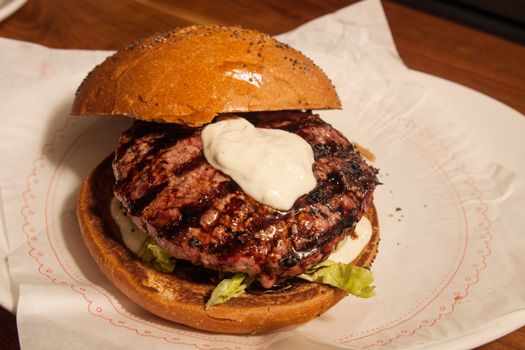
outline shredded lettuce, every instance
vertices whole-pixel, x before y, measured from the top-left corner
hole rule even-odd
[[[245,289],[252,283],[254,279],[243,273],[237,273],[228,279],[223,279],[216,287],[213,291],[206,305],[206,309],[215,305],[223,304],[228,300],[232,298],[236,297],[244,293]]]
[[[176,259],[168,254],[169,253],[164,250],[154,242],[148,239],[142,245],[139,250],[137,254],[141,259],[147,262],[152,262],[153,266],[159,270],[163,272],[170,273],[174,270],[176,263]]]
[[[329,260],[325,260],[297,277],[313,282],[330,285],[342,289],[355,296],[365,298],[371,297],[375,295],[375,286],[372,286],[373,280],[373,276],[371,271],[365,268],[348,264],[339,263]],[[238,296],[245,292],[254,279],[243,273],[237,273],[232,277],[221,281],[213,291],[211,296],[206,305],[206,308],[224,303],[230,299]]]
[[[299,276],[297,276],[308,281],[326,284],[342,289],[355,296],[365,298],[371,297],[375,295],[375,286],[372,286],[373,280],[373,276],[371,271],[365,268],[348,264],[339,263],[329,260],[325,260]]]
[[[326,284],[342,289],[355,296],[365,298],[371,297],[375,295],[375,286],[372,286],[373,280],[372,272],[365,268],[348,264],[339,263],[329,260],[325,260],[299,276],[298,277],[311,282]],[[206,309],[215,305],[223,304],[230,299],[241,295],[250,286],[254,279],[243,273],[236,273],[230,278],[224,278],[216,287],[213,291],[206,305]],[[162,272],[171,273],[175,269],[176,259],[150,239],[148,239],[142,245],[137,254],[141,259],[147,262],[151,262],[155,268]]]

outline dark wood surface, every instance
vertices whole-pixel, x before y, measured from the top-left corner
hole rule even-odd
[[[276,0],[260,1],[242,0],[234,1],[188,0],[29,0],[16,14],[0,23],[0,36],[33,42],[57,48],[116,49],[138,37],[192,23],[238,24],[272,34],[279,34],[317,17],[334,11],[356,1],[348,0],[298,0],[294,1]],[[525,47],[497,37],[385,0],[383,4],[400,55],[409,67],[454,81],[478,90],[499,100],[525,114]],[[19,349],[15,316],[0,307],[0,349]],[[485,350],[512,350],[525,349],[525,327],[479,348]]]

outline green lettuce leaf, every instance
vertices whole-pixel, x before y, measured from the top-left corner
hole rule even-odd
[[[254,279],[243,273],[237,273],[228,279],[223,279],[216,287],[213,291],[206,305],[206,309],[212,306],[222,304],[231,298],[236,297],[243,293],[248,286],[252,283]]]
[[[176,263],[176,259],[169,255],[169,253],[164,250],[154,242],[150,240],[146,240],[142,245],[139,250],[137,254],[141,259],[147,262],[152,262],[153,266],[158,270],[162,272],[170,273],[174,270]]]
[[[342,289],[353,295],[358,297],[367,298],[375,295],[374,288],[376,287],[371,285],[373,282],[373,276],[371,271],[365,268],[348,264],[339,263],[329,260],[325,260],[299,276],[297,276],[308,281],[326,284]]]

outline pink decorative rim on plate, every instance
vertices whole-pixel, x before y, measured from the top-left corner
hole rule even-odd
[[[49,212],[54,210],[56,191],[65,164],[79,143],[106,125],[109,118],[101,118],[95,121],[82,120],[69,116],[61,128],[55,131],[50,141],[44,148],[41,156],[33,162],[33,170],[27,177],[27,186],[23,194],[24,204],[20,211],[24,217],[23,231],[26,235],[28,244],[28,254],[34,259],[38,272],[54,283],[67,286],[82,296],[86,303],[86,312],[116,327],[124,328],[138,335],[155,338],[171,343],[192,345],[200,349],[222,348],[227,349],[241,349],[241,344],[252,348],[271,342],[272,335],[264,337],[244,337],[209,334],[166,326],[162,323],[144,319],[128,312],[120,302],[106,290],[97,286],[86,286],[88,282],[74,266],[60,241],[62,233],[53,224]],[[406,145],[420,155],[429,165],[438,169],[442,181],[456,200],[458,216],[462,225],[457,239],[463,240],[459,246],[456,261],[449,267],[450,273],[446,273],[445,278],[432,292],[428,297],[402,316],[385,324],[356,333],[349,332],[332,340],[337,343],[348,344],[360,340],[360,349],[387,345],[402,337],[408,337],[416,334],[419,329],[432,326],[445,316],[453,312],[457,304],[468,295],[470,287],[479,281],[479,272],[486,267],[486,257],[491,253],[489,244],[492,237],[490,232],[491,222],[486,212],[487,207],[483,201],[483,195],[466,171],[465,167],[450,149],[429,131],[419,126],[414,122],[409,120],[389,127]],[[478,239],[485,247],[478,251],[478,260],[471,265],[469,273],[463,277],[463,287],[455,289],[448,305],[441,302],[433,316],[420,320],[415,326],[411,324],[404,328],[404,324],[415,319],[423,311],[432,306],[450,285],[463,265],[469,240]],[[450,169],[443,169],[435,158],[440,154],[450,157],[455,163],[452,171],[462,175],[464,179],[460,186],[468,187],[478,203],[477,210],[478,230],[483,230],[484,234],[469,238],[470,218],[473,214],[464,209],[462,195],[449,177]],[[36,226],[34,213],[43,208],[32,208],[36,204],[34,192],[35,187],[45,188],[46,195],[44,213],[47,243],[54,253],[53,262],[58,264],[59,271],[45,260],[36,243]],[[59,160],[53,169],[46,169],[46,158],[50,155],[61,151]],[[73,129],[79,129],[75,138],[67,143],[68,134],[73,133]],[[217,347],[210,342],[219,342],[225,346]],[[389,330],[395,330],[395,334],[385,334]],[[87,121],[88,126],[79,127]],[[363,345],[365,339],[371,341]],[[116,311],[118,318],[113,317]]]

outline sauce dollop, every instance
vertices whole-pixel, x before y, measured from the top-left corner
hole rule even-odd
[[[298,135],[283,130],[273,129],[257,128],[243,118],[231,118],[212,123],[203,128],[201,135],[204,153],[207,160],[213,167],[228,175],[241,187],[244,192],[256,200],[279,210],[289,210],[300,196],[308,193],[316,187],[316,181],[312,167],[314,163],[314,155],[311,146]]]

